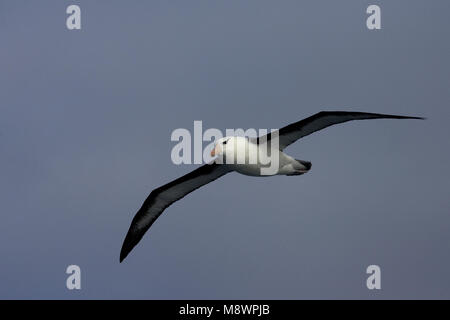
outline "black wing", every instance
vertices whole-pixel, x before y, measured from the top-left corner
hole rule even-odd
[[[233,170],[226,165],[213,163],[211,164],[206,164],[191,172],[165,185],[153,190],[147,198],[133,219],[131,225],[123,243],[120,255],[120,262],[122,262],[129,253],[136,245],[154,222],[168,206],[200,187],[209,183]]]
[[[415,117],[383,114],[359,112],[333,111],[323,111],[314,115],[284,127],[278,130],[279,142],[279,149],[282,150],[297,140],[312,133],[333,125],[353,120],[380,119],[425,119],[420,117]],[[268,135],[257,138],[257,143],[266,141],[270,141],[271,137],[274,133],[269,133]]]

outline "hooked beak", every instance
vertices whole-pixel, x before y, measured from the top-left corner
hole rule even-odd
[[[214,147],[214,148],[211,152],[210,154],[212,158],[213,157],[216,155],[216,147]]]

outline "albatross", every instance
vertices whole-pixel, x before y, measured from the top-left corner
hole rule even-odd
[[[330,126],[354,120],[383,119],[425,119],[419,117],[360,112],[332,111],[323,111],[309,117],[257,138],[239,137],[225,137],[217,140],[211,153],[212,157],[217,157],[213,162],[204,165],[185,175],[153,190],[144,202],[132,221],[122,246],[120,254],[120,263],[124,260],[130,252],[139,242],[146,232],[167,207],[197,189],[233,171],[250,176],[263,176],[280,175],[295,176],[304,174],[311,169],[311,162],[296,159],[283,152],[285,148],[299,139]],[[270,151],[271,156],[277,156],[277,170],[269,174],[263,173],[263,169],[267,167],[267,163],[263,163],[259,156],[262,147]],[[234,161],[244,153],[244,162]],[[277,148],[274,149],[272,142],[277,137]],[[256,162],[248,161],[252,156],[256,158]]]

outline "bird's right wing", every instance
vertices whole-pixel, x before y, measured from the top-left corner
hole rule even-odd
[[[360,112],[332,111],[323,111],[309,117],[286,126],[276,131],[279,137],[279,149],[282,150],[297,140],[312,133],[333,125],[342,123],[353,120],[380,119],[425,119],[420,117],[415,117],[383,114]],[[275,136],[273,132],[262,137],[256,138],[256,143],[270,141],[272,136]]]
[[[212,163],[206,164],[191,172],[165,185],[153,190],[147,198],[133,219],[131,225],[123,243],[120,255],[120,262],[124,261],[123,260],[140,240],[153,223],[168,206],[200,187],[213,181],[231,171],[233,171],[228,165]]]

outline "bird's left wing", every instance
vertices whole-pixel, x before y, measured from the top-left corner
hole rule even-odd
[[[299,139],[312,133],[321,130],[330,126],[354,120],[383,119],[425,119],[421,117],[416,117],[395,115],[360,112],[334,111],[323,111],[309,117],[286,126],[276,131],[261,137],[251,139],[258,144],[261,142],[264,143],[271,140],[272,137],[278,135],[279,139],[279,149],[282,150]]]
[[[120,255],[120,263],[129,253],[136,245],[154,222],[168,206],[200,187],[209,183],[215,180],[229,172],[233,171],[228,165],[212,163],[206,164],[191,172],[165,185],[153,190],[144,202],[142,206],[133,219],[131,225],[123,243]]]

